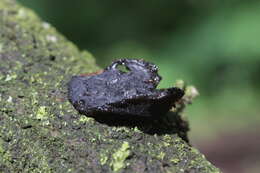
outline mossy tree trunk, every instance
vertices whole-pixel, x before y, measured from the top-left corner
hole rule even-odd
[[[175,133],[164,133],[160,135],[146,133],[137,127],[113,126],[98,122],[91,118],[78,114],[67,100],[67,89],[66,85],[71,76],[76,74],[94,72],[98,69],[91,54],[85,51],[81,52],[71,43],[62,36],[49,24],[41,21],[32,11],[21,6],[12,0],[0,0],[0,172],[127,172],[204,172],[206,173],[220,171],[212,165],[195,149],[191,147]]]

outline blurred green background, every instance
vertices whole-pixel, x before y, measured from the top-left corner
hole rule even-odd
[[[89,50],[97,59],[97,63],[104,68],[115,58],[143,58],[153,62],[159,66],[161,75],[163,79],[160,87],[169,87],[173,85],[176,79],[182,79],[188,83],[196,86],[201,94],[195,101],[193,105],[188,107],[185,113],[190,121],[191,131],[189,135],[192,144],[205,154],[208,159],[225,172],[246,173],[260,172],[260,141],[259,126],[260,118],[259,114],[260,110],[259,100],[260,94],[260,1],[255,0],[214,0],[210,1],[204,0],[163,0],[124,1],[112,0],[108,1],[88,0],[67,1],[63,0],[19,0],[22,4],[33,9],[46,21],[53,25],[70,40],[83,49]]]

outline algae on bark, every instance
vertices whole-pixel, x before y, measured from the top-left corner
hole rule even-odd
[[[0,172],[121,172],[220,172],[212,165],[195,149],[191,147],[175,133],[157,135],[145,133],[136,127],[112,126],[100,123],[91,118],[80,115],[73,108],[67,100],[67,83],[71,76],[76,74],[93,72],[99,69],[95,64],[94,58],[86,51],[81,52],[71,43],[62,36],[49,24],[41,21],[32,11],[19,5],[13,0],[0,0]]]

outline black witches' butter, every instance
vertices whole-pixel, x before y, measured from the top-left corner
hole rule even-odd
[[[184,94],[183,90],[175,87],[164,89],[156,89],[156,88],[162,78],[158,74],[158,66],[143,60],[131,59],[120,59],[115,61],[101,73],[97,73],[77,76],[73,76],[71,80],[68,84],[69,94],[68,93],[69,100],[77,111],[82,114],[92,117],[105,118],[115,117],[121,119],[139,119],[159,118],[167,113],[178,100],[181,99]],[[119,69],[124,66],[125,70]]]

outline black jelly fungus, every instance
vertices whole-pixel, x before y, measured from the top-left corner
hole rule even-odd
[[[158,74],[158,66],[140,59],[118,59],[100,73],[97,73],[86,75],[73,76],[68,84],[69,94],[69,100],[78,112],[87,116],[103,118],[116,117],[120,119],[145,118],[158,118],[167,113],[171,108],[184,94],[183,90],[175,87],[164,89],[156,89],[156,88],[162,78]],[[122,65],[124,68],[122,71]]]

